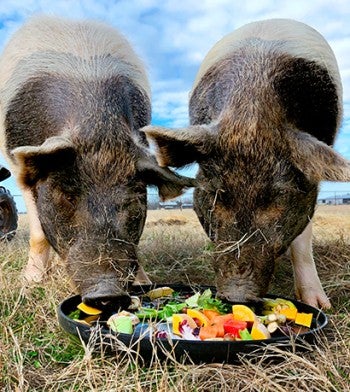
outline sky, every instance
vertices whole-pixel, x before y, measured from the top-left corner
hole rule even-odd
[[[172,127],[188,126],[188,95],[201,62],[212,46],[225,35],[245,24],[253,21],[274,18],[291,18],[308,24],[316,29],[327,39],[337,58],[343,84],[344,118],[334,149],[350,160],[350,0],[295,0],[291,1],[263,0],[122,0],[56,0],[50,2],[46,0],[0,0],[0,51],[2,51],[11,34],[20,27],[27,18],[36,14],[47,14],[79,19],[97,19],[108,23],[118,29],[126,36],[146,65],[152,89],[152,123]],[[321,188],[323,197],[332,196],[335,192],[346,193],[350,192],[350,183],[322,183]],[[13,177],[1,183],[15,195],[20,194]],[[22,211],[22,199],[16,196],[16,203]],[[195,175],[196,169],[187,169],[186,174]],[[0,156],[0,163],[7,165]]]

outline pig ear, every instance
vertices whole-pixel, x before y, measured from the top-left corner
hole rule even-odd
[[[180,196],[187,188],[196,186],[196,179],[190,178],[176,174],[166,167],[162,167],[158,166],[156,162],[149,157],[145,158],[141,159],[137,162],[137,169],[140,176],[148,185],[153,185],[157,186],[159,190],[159,194],[162,201]]]
[[[141,129],[146,135],[149,140],[154,141],[157,147],[157,158],[161,166],[168,166],[181,167],[187,164],[200,161],[202,159],[212,150],[215,144],[216,125],[210,124],[208,125],[196,125],[174,130],[162,127],[154,126],[147,126]]]
[[[350,162],[337,153],[334,149],[305,132],[289,130],[287,134],[289,144],[293,163],[309,180],[314,182],[325,181],[350,181]]]
[[[19,167],[19,181],[26,186],[33,186],[39,180],[44,179],[48,176],[50,172],[59,170],[73,163],[76,153],[72,142],[65,138],[61,137],[51,137],[45,141],[41,146],[23,146],[15,148],[12,152]]]

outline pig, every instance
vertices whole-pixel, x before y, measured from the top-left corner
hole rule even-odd
[[[194,208],[204,229],[216,246],[213,255],[213,267],[215,271],[217,291],[220,296],[234,302],[258,301],[268,291],[277,258],[289,249],[293,266],[296,297],[311,305],[326,308],[330,307],[330,301],[323,289],[316,269],[312,253],[312,222],[320,181],[350,181],[350,163],[331,148],[342,119],[342,86],[336,59],[326,40],[314,29],[300,22],[287,19],[271,19],[248,24],[227,35],[214,45],[202,62],[190,93],[189,108],[190,126],[174,130],[150,125],[141,130],[156,144],[159,164],[178,167],[198,162],[197,185],[194,194]]]
[[[177,197],[186,187],[193,186],[193,181],[158,165],[156,159],[150,152],[148,143],[140,128],[151,122],[151,92],[144,65],[124,36],[113,28],[98,21],[82,21],[43,16],[28,20],[13,36],[5,48],[0,60],[0,100],[1,148],[22,191],[29,219],[30,237],[29,261],[23,273],[27,284],[42,280],[50,266],[49,254],[52,247],[67,264],[67,273],[86,304],[101,308],[113,302],[130,302],[128,291],[130,284],[149,281],[137,258],[137,246],[144,227],[147,209],[147,185],[157,186],[162,199]]]

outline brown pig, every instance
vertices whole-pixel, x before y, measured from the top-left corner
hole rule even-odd
[[[146,217],[147,200],[146,185],[156,185],[163,200],[181,194],[184,187],[192,186],[192,180],[177,175],[165,168],[159,167],[154,157],[149,154],[146,138],[138,129],[150,123],[151,112],[149,83],[142,63],[126,39],[116,30],[99,22],[87,21],[74,21],[43,16],[32,19],[13,35],[0,58],[1,147],[23,192],[30,223],[30,246],[29,261],[24,274],[27,281],[40,281],[47,269],[50,244],[67,263],[67,268],[85,303],[98,306],[118,297],[128,301],[127,286],[133,282],[138,271],[138,280],[148,280],[138,262],[136,250]]]
[[[275,19],[248,24],[226,36],[213,47],[203,61],[191,91],[189,108],[191,125],[187,128],[173,130],[148,126],[143,131],[157,143],[160,164],[179,167],[194,162],[199,164],[198,183],[194,196],[195,211],[207,234],[217,245],[213,256],[213,266],[216,272],[217,287],[219,295],[235,302],[256,300],[267,292],[274,268],[275,260],[290,247],[295,279],[295,289],[298,298],[314,306],[329,307],[330,303],[321,285],[312,256],[312,221],[320,181],[350,181],[350,164],[331,148],[340,125],[342,114],[342,87],[336,59],[325,39],[312,28],[299,22],[285,19]]]

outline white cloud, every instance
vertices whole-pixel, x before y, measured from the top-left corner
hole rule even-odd
[[[0,50],[13,31],[29,16],[34,13],[47,13],[78,18],[94,18],[104,20],[118,28],[127,36],[146,63],[149,71],[153,94],[153,120],[171,126],[185,126],[188,122],[188,95],[200,63],[210,48],[226,34],[246,23],[256,20],[277,17],[297,19],[314,27],[328,40],[337,57],[344,85],[344,114],[345,120],[336,144],[346,156],[350,157],[349,147],[350,110],[350,2],[346,0],[314,0],[308,2],[304,0],[285,1],[275,0],[255,0],[243,1],[221,0],[189,0],[185,1],[163,0],[122,0],[118,1],[102,0],[60,0],[49,2],[45,0],[0,0]]]
[[[188,104],[189,94],[187,86],[182,79],[168,79],[166,80],[157,80],[152,83],[152,99],[153,123],[156,124],[176,128],[188,125]]]

